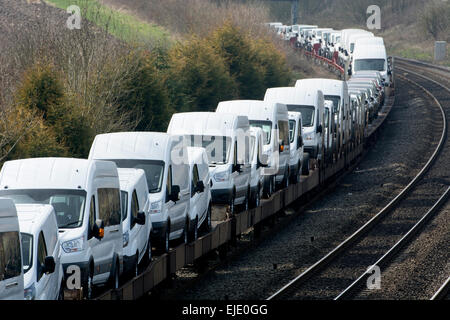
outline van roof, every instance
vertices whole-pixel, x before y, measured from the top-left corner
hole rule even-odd
[[[4,218],[17,217],[17,212],[16,207],[14,203],[11,199],[1,198],[0,199],[0,218]]]
[[[90,177],[93,179],[97,177],[118,177],[116,164],[112,162],[81,159],[61,158],[37,158],[33,159],[28,159],[9,161],[4,164],[0,174],[0,189],[86,189]]]
[[[301,112],[293,111],[289,111],[288,114],[290,120],[296,119],[300,118],[301,120]]]
[[[209,163],[205,148],[197,147],[187,147],[188,156],[189,164],[191,165],[198,164],[202,164],[208,166],[209,164],[207,163]]]
[[[269,120],[275,117],[277,113],[284,114],[288,112],[287,108],[285,104],[277,103],[273,103],[265,101],[253,100],[237,100],[231,101],[220,102],[216,112],[223,113],[230,113],[240,115],[246,115],[249,120]]]
[[[353,54],[354,60],[363,59],[387,59],[386,50],[384,45],[363,45],[365,46],[360,46],[356,47]]]
[[[55,215],[53,206],[46,204],[17,204],[17,213],[19,221],[20,230],[22,233],[26,233],[34,235],[39,231],[43,229],[42,227],[52,215]]]
[[[178,113],[173,115],[169,125],[168,133],[182,135],[200,135],[223,136],[229,136],[231,132],[239,128],[248,129],[249,125],[248,117],[226,113],[204,112],[194,112],[190,113]]]
[[[128,191],[134,187],[140,180],[144,178],[146,179],[145,171],[143,169],[125,168],[118,168],[118,172],[120,184],[120,189],[124,191]]]
[[[97,135],[91,148],[89,156],[90,159],[111,159],[115,160],[122,159],[157,160],[164,160],[166,153],[169,148],[169,144],[172,140],[170,135],[166,133],[154,132],[124,132],[120,133],[114,133]]]
[[[296,87],[305,87],[303,86],[311,87],[315,87],[323,92],[324,95],[331,95],[342,96],[343,93],[347,88],[345,81],[330,79],[316,78],[311,79],[304,79],[296,81]]]
[[[371,37],[362,37],[355,40],[355,47],[361,45],[384,45],[384,39],[381,37],[377,37],[373,36]]]
[[[314,87],[303,88],[295,87],[283,87],[281,88],[271,88],[266,91],[265,100],[266,101],[283,103],[287,105],[295,104],[297,105],[301,104],[302,105],[317,106],[317,102],[322,92]]]

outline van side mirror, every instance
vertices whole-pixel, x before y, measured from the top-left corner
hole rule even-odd
[[[298,139],[297,145],[297,149],[301,148],[304,144],[303,139],[303,138],[301,135]]]
[[[268,156],[267,154],[263,154],[258,157],[258,167],[268,167]]]
[[[198,180],[197,185],[195,189],[195,192],[203,193],[205,190],[205,186],[203,182],[204,181],[199,181]]]
[[[139,225],[145,225],[146,221],[146,216],[145,212],[138,212],[136,219],[135,217],[135,222]]]
[[[94,223],[92,233],[93,231],[93,236],[99,240],[101,240],[104,236],[104,224],[103,220],[99,219]]]
[[[352,71],[350,68],[348,71],[348,75],[351,76],[352,75]]]
[[[240,164],[234,164],[232,168],[232,172],[236,172],[241,173],[242,171],[242,165]]]
[[[45,274],[50,274],[54,272],[56,266],[54,258],[51,256],[47,256],[44,261],[44,270],[43,270]]]
[[[317,128],[317,133],[322,133],[323,132],[323,128],[322,125],[319,125]]]
[[[169,199],[170,200],[174,202],[176,202],[180,200],[180,195],[181,189],[180,191],[180,186],[176,185],[173,185],[172,188],[171,193]]]

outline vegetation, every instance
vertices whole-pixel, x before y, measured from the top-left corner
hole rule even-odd
[[[127,24],[120,20],[121,14],[110,13],[96,1],[69,1],[80,4],[91,23],[83,23],[81,30],[70,30],[56,27],[50,19],[40,19],[33,29],[25,28],[9,34],[5,54],[0,56],[0,84],[4,89],[0,94],[0,161],[26,157],[56,156],[87,157],[93,138],[100,133],[138,130],[165,131],[172,113],[183,111],[213,111],[220,101],[232,99],[262,99],[267,86],[287,86],[292,80],[285,54],[276,48],[272,39],[265,34],[255,37],[250,28],[239,26],[230,19],[213,28],[209,28],[201,35],[194,32],[185,35],[170,43],[139,41],[135,31],[128,33]],[[54,8],[44,7],[40,13],[44,17],[54,17]],[[62,0],[51,1],[59,6],[64,7],[69,3]],[[146,34],[153,34],[154,28],[147,29]]]
[[[127,41],[138,42],[160,41],[164,40],[166,41],[170,39],[170,34],[159,26],[139,20],[135,16],[114,10],[102,4],[97,0],[45,0],[50,4],[54,5],[59,8],[65,10],[71,5],[75,5],[79,6],[82,12],[82,17],[92,22],[96,25],[106,30],[119,39]]]

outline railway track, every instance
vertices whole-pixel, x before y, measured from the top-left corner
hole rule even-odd
[[[442,133],[438,144],[429,160],[419,173],[403,191],[369,221],[343,242],[317,262],[272,295],[267,299],[306,299],[313,298],[340,299],[352,297],[366,282],[372,273],[372,266],[385,266],[426,224],[446,201],[449,194],[448,183],[437,178],[441,172],[439,168],[450,156],[450,148],[447,143],[448,102],[450,91],[446,86],[431,78],[417,73],[411,70],[399,67],[396,69],[402,73],[400,77],[429,96],[432,105],[436,105],[442,116]],[[394,232],[399,234],[394,241],[382,242],[383,234]],[[343,277],[338,273],[345,269],[350,269],[351,277]],[[371,261],[361,269],[360,261]],[[416,211],[411,213],[411,207],[421,207]],[[450,172],[444,166],[444,172]],[[439,77],[432,73],[431,77]]]

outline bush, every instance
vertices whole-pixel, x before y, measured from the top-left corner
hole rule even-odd
[[[56,71],[52,65],[37,63],[27,72],[17,92],[16,107],[19,115],[33,124],[27,134],[21,138],[17,146],[17,152],[29,157],[40,156],[61,156],[70,155],[76,157],[87,157],[92,136],[86,119],[75,104],[71,104],[64,91],[61,75]]]
[[[215,52],[208,42],[201,39],[194,38],[191,40],[177,45],[170,51],[169,56],[168,83],[171,93],[171,98],[177,112],[178,111],[214,111],[220,101],[233,99],[237,97],[237,86],[229,72],[227,64],[223,58]]]
[[[119,114],[115,116],[118,118],[120,113],[129,115],[129,122],[134,123],[133,129],[139,130],[166,131],[173,109],[169,101],[169,96],[164,75],[162,71],[157,69],[158,63],[158,56],[145,51],[138,50],[123,58],[128,63],[121,63],[128,70],[123,70],[123,79],[115,84],[113,98]],[[114,72],[104,76],[106,86],[111,87],[110,81],[115,79]]]
[[[222,27],[213,32],[207,41],[226,62],[231,76],[234,77],[238,85],[240,98],[245,99],[255,99],[262,98],[266,90],[264,83],[264,70],[257,60],[257,56],[250,39],[248,35],[243,32],[237,27],[228,22]]]
[[[436,40],[442,36],[446,41],[449,37],[450,23],[450,4],[446,3],[436,3],[428,6],[424,11],[421,17],[421,22],[422,28],[426,33],[430,35]]]

